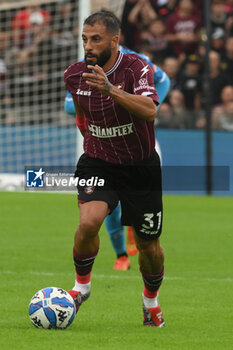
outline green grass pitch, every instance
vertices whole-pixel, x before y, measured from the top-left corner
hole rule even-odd
[[[142,327],[142,315],[141,296],[143,284],[139,274],[136,256],[131,258],[131,269],[126,272],[116,272],[112,270],[114,255],[104,225],[101,230],[101,247],[92,272],[92,293],[90,299],[82,305],[74,322],[67,330],[37,330],[31,323],[28,316],[28,304],[35,292],[43,287],[56,286],[69,290],[73,285],[75,276],[72,259],[73,236],[78,220],[78,213],[75,194],[21,193],[11,193],[1,192],[0,197],[0,350],[37,350],[129,349],[190,350],[194,349],[213,350],[220,349],[224,350],[233,349],[233,198],[182,196],[164,196],[164,227],[161,241],[166,253],[165,279],[160,291],[160,301],[167,326],[162,329]]]

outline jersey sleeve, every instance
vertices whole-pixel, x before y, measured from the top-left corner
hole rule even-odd
[[[133,70],[133,93],[137,95],[141,95],[151,97],[158,106],[159,102],[157,92],[154,83],[153,71],[150,66],[150,65],[140,59],[139,59],[135,61],[135,63],[132,68]]]
[[[66,88],[71,95],[75,93],[75,89],[72,77],[72,66],[70,66],[65,70],[64,75],[64,79]]]
[[[74,95],[76,94],[78,82],[82,75],[82,71],[80,69],[80,62],[76,62],[68,67],[65,71],[64,74],[64,79],[66,88],[70,93],[70,94]]]

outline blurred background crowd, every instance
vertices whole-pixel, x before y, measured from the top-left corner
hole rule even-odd
[[[78,1],[68,0],[53,1],[44,5],[32,0],[29,6],[18,8],[0,9],[0,123],[5,125],[32,124],[44,123],[45,105],[47,116],[49,108],[49,116],[46,120],[47,123],[57,122],[54,113],[58,114],[63,109],[64,93],[63,73],[66,67],[77,59],[78,45]],[[121,43],[131,49],[149,56],[151,60],[165,71],[171,80],[171,86],[168,96],[160,108],[156,124],[157,128],[182,129],[204,129],[206,121],[204,110],[205,100],[203,90],[204,62],[206,54],[205,49],[206,32],[204,27],[203,8],[203,0],[126,0],[121,11],[122,29]],[[209,71],[211,83],[211,101],[212,129],[233,131],[233,0],[212,0],[209,12],[211,23],[211,49],[209,55]],[[32,117],[36,109],[37,118]],[[24,117],[20,118],[22,112]]]
[[[78,50],[78,2],[74,0],[65,0],[40,2],[36,0],[28,0],[23,2],[15,1],[9,4],[9,8],[0,11],[0,72],[1,124],[10,125],[35,125],[42,124],[67,125],[72,124],[72,120],[65,119],[63,106],[65,93],[64,80],[64,71],[66,67],[77,60]],[[19,8],[23,3],[28,5]]]

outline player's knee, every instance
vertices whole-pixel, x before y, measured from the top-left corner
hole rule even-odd
[[[99,231],[100,227],[102,223],[98,218],[90,218],[87,220],[82,220],[79,225],[77,230],[85,236],[92,237],[97,235]]]

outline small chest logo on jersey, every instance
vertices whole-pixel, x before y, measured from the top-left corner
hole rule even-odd
[[[143,86],[149,85],[148,84],[148,80],[146,78],[142,78],[139,80],[139,84]]]
[[[86,91],[78,89],[77,88],[76,94],[78,95],[87,96],[91,96],[91,91]]]
[[[27,170],[26,173],[26,187],[29,188],[39,188],[44,187],[44,175],[45,173],[41,167],[39,170]]]
[[[148,71],[149,73],[149,68],[148,67],[150,66],[146,65],[148,66],[143,67],[142,71],[141,69],[142,74],[141,75],[141,79]]]

